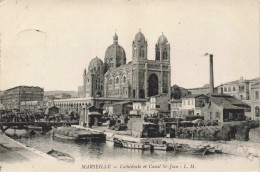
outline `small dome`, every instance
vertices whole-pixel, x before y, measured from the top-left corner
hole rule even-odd
[[[103,70],[103,61],[97,57],[96,57],[92,59],[89,64],[88,69],[89,71],[93,72],[97,71],[98,73],[99,71],[102,72]]]
[[[143,32],[142,34],[140,30],[135,36],[135,41],[136,43],[141,42],[145,42],[145,38]]]
[[[159,44],[164,44],[168,43],[168,41],[166,37],[162,34],[159,38],[158,41]]]

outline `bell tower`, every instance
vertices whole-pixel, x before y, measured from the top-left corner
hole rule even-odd
[[[143,60],[147,60],[147,42],[142,32],[141,31],[140,29],[139,31],[135,36],[135,38],[132,44],[132,57],[133,61]]]
[[[170,44],[169,44],[167,39],[163,33],[162,34],[158,39],[158,41],[156,45],[155,46],[155,60],[157,60],[163,62],[170,62]]]

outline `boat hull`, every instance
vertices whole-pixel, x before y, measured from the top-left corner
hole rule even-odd
[[[122,144],[124,148],[133,149],[146,150],[150,150],[151,149],[151,145],[149,144],[138,143],[130,142],[124,142],[123,140]]]

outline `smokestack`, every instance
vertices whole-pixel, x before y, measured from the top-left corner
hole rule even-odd
[[[213,66],[213,55],[212,54],[208,55],[210,56],[210,93],[214,93],[214,81]]]

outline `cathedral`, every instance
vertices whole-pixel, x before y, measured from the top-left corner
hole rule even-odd
[[[108,47],[105,53],[104,61],[97,57],[92,59],[89,64],[88,69],[85,69],[83,75],[82,97],[91,97],[98,98],[96,97],[115,98],[129,98],[133,99],[138,98],[145,98],[164,93],[170,97],[171,72],[170,59],[170,45],[166,37],[162,34],[155,45],[155,56],[154,60],[147,60],[147,41],[143,33],[140,31],[136,34],[132,44],[132,61],[126,64],[126,54],[124,48],[118,44],[118,37],[116,33],[113,38],[113,44]]]

